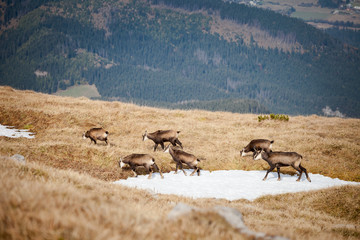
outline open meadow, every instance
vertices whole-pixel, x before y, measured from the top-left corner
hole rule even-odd
[[[257,115],[193,110],[172,110],[153,108],[118,102],[93,101],[83,97],[77,98],[63,97],[13,89],[9,87],[0,87],[0,124],[14,126],[19,129],[28,129],[36,134],[34,139],[0,137],[0,190],[0,235],[2,239],[235,239],[253,239],[238,231],[220,216],[212,212],[192,212],[172,221],[166,219],[169,213],[178,202],[203,209],[210,209],[216,206],[224,206],[236,209],[242,213],[246,226],[254,231],[295,239],[360,239],[360,186],[335,187],[321,190],[261,197],[253,201],[243,200],[230,201],[222,199],[194,199],[171,195],[155,195],[146,191],[113,184],[113,182],[133,175],[128,167],[121,171],[118,165],[119,158],[132,153],[147,153],[152,155],[163,172],[173,171],[175,167],[170,155],[159,150],[154,153],[152,140],[142,142],[142,134],[146,131],[153,132],[159,129],[172,129],[181,131],[179,137],[185,149],[203,160],[199,166],[205,170],[268,170],[268,164],[264,161],[253,161],[250,156],[240,158],[240,151],[251,139],[262,138],[274,140],[273,151],[296,151],[304,157],[303,164],[309,172],[343,180],[360,182],[360,119],[327,118],[318,116],[290,116],[289,122],[269,120],[258,122]],[[110,133],[108,147],[102,141],[95,145],[82,138],[83,132],[93,127],[102,127]],[[17,164],[7,159],[14,154],[20,154],[26,157],[27,165]],[[281,168],[282,173],[295,174],[295,169]],[[139,174],[148,174],[144,169],[138,169]]]
[[[340,22],[351,22],[357,25],[360,23],[360,15],[358,11],[354,9],[338,9],[322,7],[320,6],[319,1],[315,0],[264,0],[261,5],[257,6],[266,9],[270,9],[274,11],[283,11],[285,12],[292,8],[296,11],[291,13],[291,17],[299,18],[304,20],[311,24],[320,29],[334,27],[333,23]],[[350,2],[353,7],[360,5],[360,0],[355,0]],[[328,22],[326,23],[318,22],[318,20],[324,20]],[[353,28],[358,30],[358,27]]]

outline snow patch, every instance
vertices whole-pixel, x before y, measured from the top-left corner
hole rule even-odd
[[[3,136],[11,138],[17,138],[21,137],[30,138],[35,138],[34,133],[30,132],[28,132],[30,131],[25,129],[21,130],[15,129],[15,128],[11,126],[7,126],[3,125],[0,124],[0,136]]]
[[[360,183],[354,182],[349,182],[338,179],[334,179],[318,174],[313,174],[309,173],[312,182],[308,182],[304,176],[299,183],[296,181],[297,177],[285,174],[281,174],[281,181],[277,181],[277,172],[270,172],[266,181],[262,180],[267,171],[220,170],[211,172],[203,170],[200,176],[186,176],[181,172],[177,174],[173,172],[168,173],[164,173],[164,179],[161,179],[159,173],[153,173],[152,179],[147,179],[148,175],[139,175],[137,178],[131,177],[125,180],[119,180],[113,183],[122,185],[151,191],[151,192],[163,194],[173,194],[193,198],[209,198],[226,199],[231,201],[241,199],[254,200],[262,196],[316,190],[337,186],[348,185],[360,185]],[[189,174],[192,170],[184,170]]]

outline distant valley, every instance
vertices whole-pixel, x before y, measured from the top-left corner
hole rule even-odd
[[[228,111],[246,113],[275,113],[297,115],[322,114],[325,107],[340,111],[346,117],[360,117],[360,97],[358,93],[360,72],[359,35],[355,30],[359,25],[357,10],[342,10],[325,18],[307,23],[300,19],[289,17],[314,8],[327,14],[330,8],[322,8],[314,1],[253,1],[254,7],[249,2],[242,4],[217,0],[209,1],[174,0],[124,1],[92,1],[66,0],[62,1],[40,0],[0,2],[0,84],[20,89],[28,89],[48,93],[72,92],[75,86],[93,86],[94,91],[80,94],[92,98],[107,100],[116,100],[160,107],[190,109],[197,108],[218,111]],[[340,18],[332,23],[339,27],[321,30],[312,26],[332,22],[335,16]],[[342,11],[348,11],[351,18],[342,17]],[[289,8],[292,12],[283,12],[282,8]],[[358,6],[356,0],[352,6]]]

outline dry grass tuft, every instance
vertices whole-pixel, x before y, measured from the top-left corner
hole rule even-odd
[[[0,137],[0,176],[0,189],[0,237],[7,239],[92,239],[145,238],[150,239],[217,238],[244,238],[219,216],[211,214],[189,215],[179,219],[176,224],[168,222],[166,216],[178,202],[205,209],[220,205],[236,208],[243,213],[245,222],[250,229],[273,235],[278,235],[294,239],[359,239],[360,190],[359,186],[348,186],[309,192],[263,197],[253,202],[244,200],[234,201],[211,199],[192,199],[170,195],[153,195],[147,192],[111,184],[108,182],[133,175],[126,169],[120,171],[117,164],[120,157],[132,153],[151,153],[164,173],[175,169],[170,156],[162,151],[152,152],[153,143],[149,141],[143,142],[141,136],[147,128],[149,132],[161,129],[173,129],[181,131],[179,138],[186,150],[203,159],[201,167],[207,170],[231,169],[260,170],[269,168],[264,161],[254,161],[249,157],[241,158],[239,152],[252,138],[266,138],[274,140],[273,150],[295,151],[304,156],[303,166],[310,172],[352,181],[360,181],[360,147],[359,143],[360,119],[327,118],[316,116],[291,116],[289,122],[266,121],[259,123],[256,115],[219,112],[166,110],[138,106],[117,102],[92,101],[85,98],[59,97],[27,91],[20,91],[7,87],[0,87],[0,123],[29,129],[37,134],[34,139]],[[82,132],[92,127],[103,127],[110,132],[110,146],[90,144],[90,140],[81,140]],[[24,155],[28,163],[24,166],[5,159],[16,153]],[[285,172],[295,174],[289,167]]]
[[[343,186],[345,187],[337,188],[333,189],[333,191],[319,191],[318,194],[321,195],[314,199],[309,203],[314,209],[318,210],[335,217],[339,217],[345,219],[354,223],[360,226],[360,191],[359,187]]]

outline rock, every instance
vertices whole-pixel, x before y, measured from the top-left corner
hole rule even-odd
[[[149,195],[150,193],[151,195],[154,199],[158,199],[158,196],[156,192],[150,189],[148,191]]]
[[[169,220],[175,220],[182,215],[187,214],[193,211],[200,212],[215,212],[226,220],[230,225],[236,229],[242,234],[246,235],[253,239],[274,240],[287,240],[289,239],[279,236],[270,236],[260,232],[255,232],[247,228],[243,220],[243,215],[237,209],[221,206],[216,206],[212,209],[201,209],[189,206],[188,204],[179,203],[169,212],[168,217]]]
[[[19,154],[15,154],[9,158],[11,158],[11,159],[18,163],[25,164],[26,164],[26,162],[25,157]]]
[[[237,210],[232,208],[221,206],[217,206],[215,207],[214,208],[215,212],[216,212],[221,216],[231,225],[235,228],[240,229],[242,229],[247,228],[244,223],[242,214]]]
[[[195,210],[195,208],[183,203],[179,203],[169,212],[168,217],[169,220],[175,220],[179,217],[185,214],[191,213],[190,212]]]

